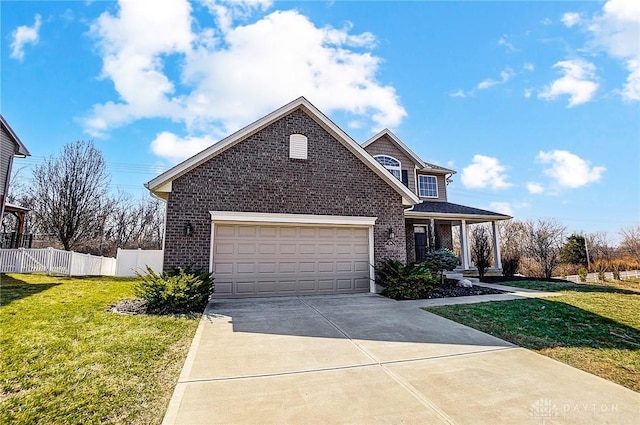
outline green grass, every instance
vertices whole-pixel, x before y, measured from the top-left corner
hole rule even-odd
[[[429,311],[488,333],[617,383],[635,391],[640,391],[640,285],[636,283],[609,282],[605,285],[582,284],[574,285],[533,281],[520,281],[500,284],[549,291],[561,291],[562,295],[544,299],[531,299],[426,308]]]
[[[133,297],[134,279],[100,277],[90,278],[67,278],[17,274],[0,276],[0,423],[25,424],[83,424],[106,423],[141,424],[161,422],[197,325],[198,317],[121,315],[109,312],[108,308],[119,300]]]

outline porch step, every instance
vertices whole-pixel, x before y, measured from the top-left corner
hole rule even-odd
[[[459,281],[464,279],[468,280],[473,283],[476,283],[480,281],[479,278],[473,277],[469,277],[465,276],[461,273],[453,272],[446,272],[445,275],[446,278]]]

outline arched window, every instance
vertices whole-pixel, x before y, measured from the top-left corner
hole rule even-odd
[[[385,155],[378,155],[373,157],[375,159],[395,176],[398,180],[402,180],[401,175],[401,165],[400,161],[393,157]]]

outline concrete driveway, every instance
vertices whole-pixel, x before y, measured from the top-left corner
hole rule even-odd
[[[558,424],[640,424],[640,394],[483,333],[419,309],[420,302],[398,302],[371,294],[242,300],[214,300],[206,309],[164,420],[165,424]]]

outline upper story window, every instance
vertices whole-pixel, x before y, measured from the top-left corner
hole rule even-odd
[[[419,196],[424,197],[437,198],[438,196],[437,178],[435,176],[427,175],[418,175],[419,192]]]
[[[373,157],[399,180],[402,180],[401,169],[401,165],[400,161],[390,156],[384,155],[378,155]]]

